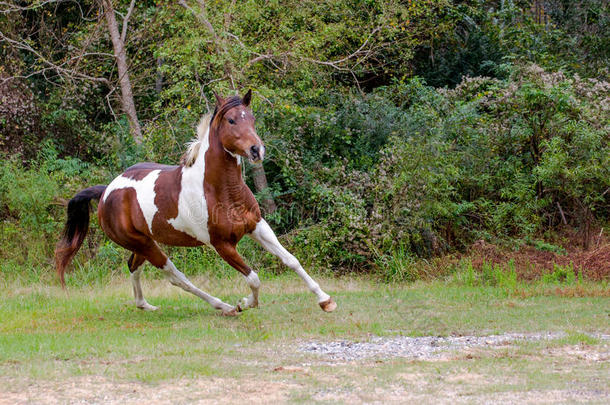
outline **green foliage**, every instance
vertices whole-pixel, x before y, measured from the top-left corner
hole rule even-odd
[[[472,287],[486,286],[491,287],[495,287],[507,293],[513,293],[520,284],[517,278],[517,274],[515,266],[512,260],[503,265],[487,262],[483,262],[480,271],[477,271],[470,260],[463,260],[458,265],[452,277],[455,282],[461,285]]]
[[[562,255],[566,253],[566,249],[560,246],[541,240],[537,239],[531,240],[530,238],[526,238],[526,242],[528,243],[538,250],[550,252]]]
[[[551,284],[572,285],[578,280],[580,283],[582,280],[582,275],[579,271],[578,276],[577,276],[572,263],[566,266],[562,266],[555,264],[553,271],[542,276],[542,280],[544,283]]]
[[[388,283],[407,282],[412,282],[420,278],[419,270],[417,264],[417,258],[410,254],[408,249],[399,247],[398,249],[382,256],[378,257],[375,263],[379,274],[384,281]]]
[[[0,257],[9,261],[5,269],[14,268],[6,274],[18,273],[22,265],[24,277],[37,277],[49,271],[52,260],[54,247],[65,220],[65,210],[61,203],[62,199],[69,199],[78,189],[83,188],[83,178],[93,182],[105,182],[104,173],[75,158],[61,159],[51,143],[47,143],[43,153],[26,168],[17,157],[3,159],[0,168]]]
[[[127,167],[144,160],[176,164],[201,115],[213,108],[214,90],[224,94],[252,87],[257,130],[267,145],[266,174],[278,210],[267,218],[305,265],[325,271],[378,271],[388,281],[419,278],[411,260],[465,248],[478,238],[497,242],[526,241],[538,249],[561,253],[562,248],[545,242],[540,236],[566,222],[588,238],[589,228],[609,222],[610,170],[608,84],[608,4],[600,0],[544,1],[544,13],[531,11],[531,2],[370,1],[354,0],[268,1],[252,0],[243,2],[208,1],[204,10],[195,2],[138,2],[129,20],[126,49],[144,140],[136,145],[121,109],[112,47],[95,4],[85,10],[72,3],[34,4],[29,12],[0,14],[0,30],[11,38],[21,39],[64,69],[55,69],[27,48],[0,41],[0,81],[7,75],[17,76],[0,87],[0,147],[8,156],[0,166],[1,257],[23,265],[50,268],[50,255],[64,218],[61,203],[89,184],[106,183]],[[96,259],[77,261],[77,277],[102,280],[103,274],[87,274],[99,265],[116,269],[123,265],[123,254],[110,248],[99,232],[82,257]],[[223,266],[212,254],[176,249],[171,252],[189,272]],[[243,250],[254,264],[268,266],[273,262],[247,243]],[[123,0],[112,4],[122,14],[131,2]],[[492,283],[511,285],[510,271]],[[244,169],[250,182],[250,167]]]

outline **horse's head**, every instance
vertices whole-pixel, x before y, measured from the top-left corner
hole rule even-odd
[[[229,97],[225,99],[216,94],[217,103],[213,123],[216,127],[216,130],[224,149],[232,155],[239,155],[249,159],[251,161],[257,163],[263,160],[265,152],[265,148],[254,127],[255,119],[249,107],[251,99],[251,90],[249,90],[243,98],[237,96]]]

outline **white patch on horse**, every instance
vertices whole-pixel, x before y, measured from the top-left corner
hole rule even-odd
[[[200,139],[201,144],[199,148],[198,156],[192,166],[182,168],[181,188],[178,201],[178,215],[174,218],[168,220],[168,223],[176,229],[189,235],[201,242],[206,244],[210,244],[210,237],[208,227],[208,210],[203,187],[205,170],[205,154],[209,147],[209,125],[206,129],[198,128],[198,131],[205,130],[205,133],[201,134]]]
[[[246,115],[246,113],[247,112],[243,111],[241,113],[241,118],[244,119],[245,119]]]
[[[132,188],[136,191],[136,195],[138,203],[148,226],[149,229],[152,233],[152,221],[158,209],[154,202],[156,194],[154,188],[161,170],[153,170],[140,180],[135,180],[122,175],[115,178],[107,187],[102,198],[104,202],[113,191],[128,188]]]
[[[242,310],[258,307],[258,301],[259,289],[261,284],[256,272],[251,271],[248,276],[245,276],[246,281],[251,289],[252,293],[247,297],[242,298],[238,304]]]
[[[260,286],[260,281],[258,276],[256,272],[252,271],[251,271],[249,275],[245,277],[247,283],[250,287],[254,289],[258,289]]]

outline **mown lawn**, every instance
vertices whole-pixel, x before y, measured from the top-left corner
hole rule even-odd
[[[516,293],[493,287],[468,287],[452,281],[421,282],[388,286],[367,279],[347,278],[323,278],[318,281],[338,301],[338,310],[330,315],[321,311],[300,280],[290,274],[263,280],[261,307],[232,318],[219,316],[209,305],[161,280],[144,281],[143,292],[150,303],[161,307],[154,313],[135,309],[129,280],[116,278],[107,286],[69,288],[67,293],[54,286],[7,283],[2,286],[0,306],[0,382],[7,399],[39,402],[49,397],[65,403],[77,399],[108,402],[121,398],[138,402],[148,389],[157,392],[159,403],[166,397],[188,402],[204,399],[260,402],[263,397],[286,401],[310,401],[369,402],[379,400],[423,399],[431,401],[440,394],[451,393],[458,399],[476,402],[517,399],[532,400],[534,394],[554,394],[559,402],[582,399],[602,403],[608,398],[610,379],[608,339],[591,337],[610,333],[610,304],[608,284],[584,284],[573,290],[551,286],[522,286]],[[435,362],[393,358],[340,363],[298,351],[299,345],[310,340],[367,340],[370,336],[487,335],[508,332],[545,332],[564,332],[566,336],[546,341],[516,343],[497,350],[474,350]],[[225,280],[201,278],[193,280],[201,287],[233,304],[248,292],[244,281],[237,277]],[[90,387],[79,394],[66,391],[65,383]],[[586,297],[570,297],[572,290]]]

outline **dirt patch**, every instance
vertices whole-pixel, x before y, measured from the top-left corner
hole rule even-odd
[[[376,404],[397,403],[512,403],[607,402],[609,394],[598,374],[593,376],[593,382],[581,385],[565,385],[544,390],[528,389],[526,382],[528,376],[510,372],[494,374],[462,365],[458,368],[443,368],[440,363],[435,363],[433,370],[409,359],[454,362],[445,364],[457,364],[455,354],[470,359],[470,352],[484,349],[488,353],[500,353],[492,350],[505,348],[516,342],[560,338],[566,335],[559,333],[540,333],[536,334],[509,334],[485,336],[417,337],[375,337],[365,342],[307,342],[296,348],[302,353],[293,359],[301,362],[303,353],[316,355],[324,359],[310,364],[288,364],[270,367],[284,353],[276,346],[270,346],[268,360],[259,360],[260,371],[255,375],[232,377],[197,376],[153,383],[115,379],[102,376],[84,376],[53,380],[0,378],[0,405],[9,404],[161,404],[190,403],[198,404],[269,403],[314,402],[335,403],[340,402]],[[571,367],[609,361],[608,344],[601,345],[573,345],[548,348],[536,353],[546,357],[556,357],[560,366],[565,363]],[[610,335],[591,335],[604,342],[610,342]],[[391,361],[376,360],[380,357],[395,359]],[[398,372],[393,375],[392,366]]]
[[[354,380],[353,386],[337,384],[309,391],[301,384],[290,381],[266,381],[242,379],[238,380],[212,377],[150,384],[138,382],[119,382],[103,377],[92,376],[71,378],[60,382],[46,381],[11,381],[0,377],[0,405],[35,404],[160,404],[192,403],[197,404],[223,404],[246,403],[252,404],[289,403],[298,398],[328,403],[342,402],[375,404],[420,402],[425,403],[476,404],[498,403],[509,404],[579,403],[586,402],[606,403],[610,396],[608,391],[591,389],[536,390],[483,393],[473,393],[473,384],[480,388],[493,384],[489,376],[467,373],[441,382],[423,374],[400,374],[403,383],[384,384],[380,382],[371,384],[370,378],[365,377],[366,381]],[[438,391],[438,384],[443,384],[442,391]]]
[[[566,358],[596,362],[606,362],[610,361],[610,352],[606,345],[606,350],[594,350],[591,346],[585,345],[572,345],[555,348],[553,348],[546,351],[547,356]]]
[[[344,340],[325,342],[314,341],[301,344],[298,350],[305,353],[313,354],[333,362],[347,362],[368,359],[384,359],[398,357],[427,361],[451,359],[456,353],[475,348],[493,348],[504,347],[516,342],[548,340],[565,337],[564,333],[554,333],[547,332],[527,334],[513,333],[485,336],[413,337],[404,336],[394,337],[374,337],[366,342],[355,342]],[[598,339],[610,341],[610,335],[594,335]]]
[[[71,378],[61,382],[45,381],[15,382],[0,379],[3,388],[0,389],[0,405],[29,404],[66,404],[89,403],[110,404],[140,404],[144,403],[165,404],[188,403],[212,403],[216,404],[249,403],[260,404],[286,402],[291,391],[298,388],[297,383],[278,381],[264,383],[253,380],[240,380],[212,377],[208,378],[188,379],[152,384],[137,382],[120,382],[98,376],[88,376]]]
[[[318,401],[328,403],[351,403],[384,404],[391,403],[402,404],[406,403],[463,404],[546,404],[569,403],[606,403],[610,397],[607,391],[587,389],[537,390],[530,390],[526,391],[512,390],[502,392],[482,393],[472,393],[473,381],[469,378],[475,378],[477,387],[482,388],[493,384],[488,376],[478,375],[468,375],[466,379],[455,379],[454,384],[445,384],[450,381],[444,381],[442,391],[430,392],[430,384],[438,386],[442,382],[435,381],[423,380],[416,384],[391,385],[386,387],[370,387],[364,388],[357,386],[350,388],[330,388],[316,392],[312,398]]]
[[[514,391],[473,396],[471,397],[467,396],[456,402],[461,403],[483,403],[487,404],[491,403],[512,404],[546,404],[569,403],[608,403],[610,396],[607,391],[595,390],[571,389],[569,390],[542,390],[520,391]]]

